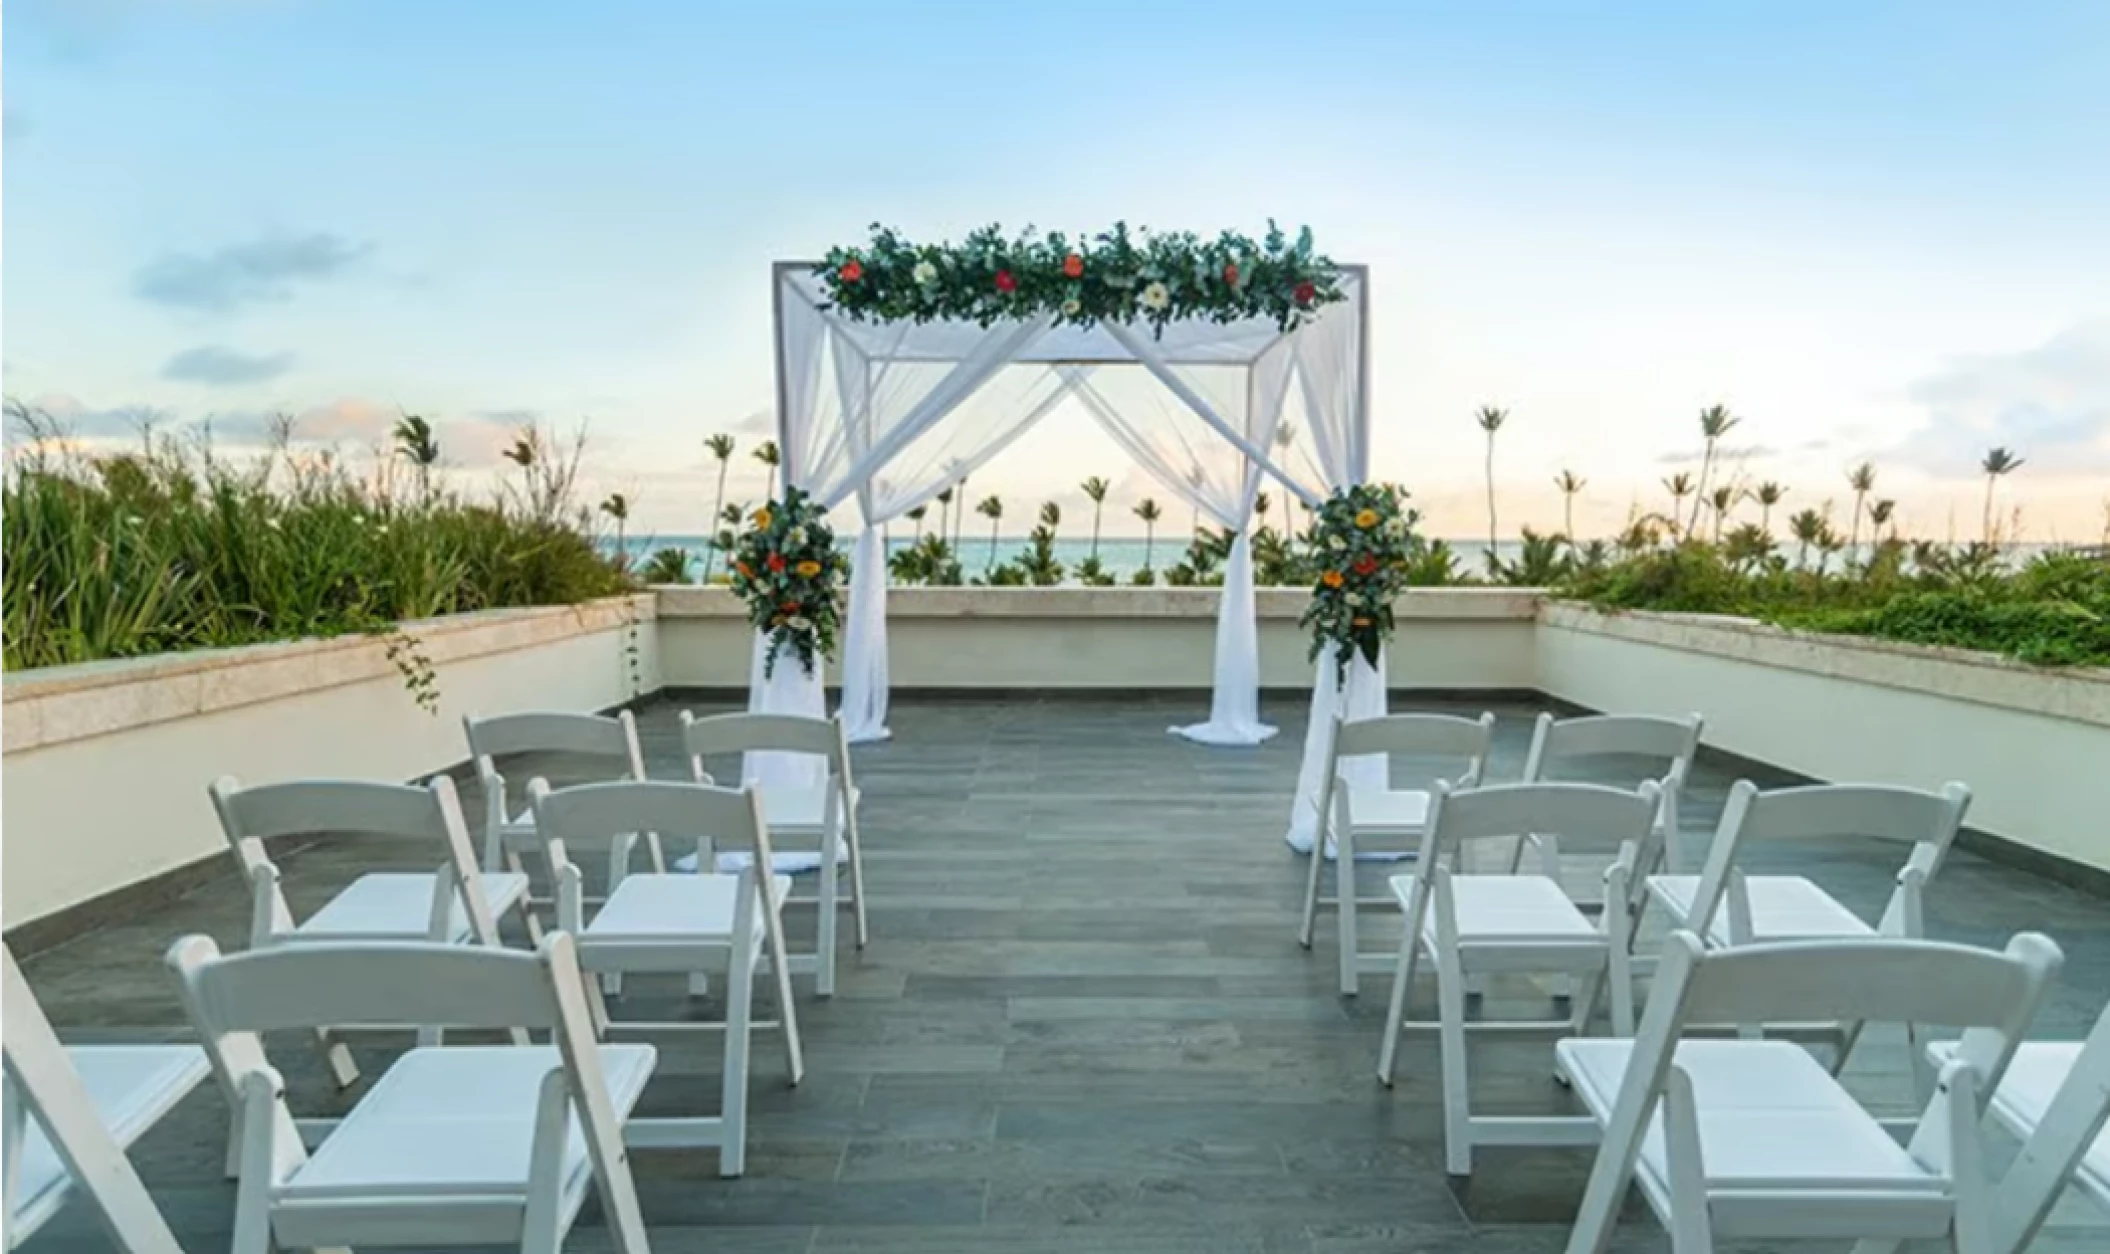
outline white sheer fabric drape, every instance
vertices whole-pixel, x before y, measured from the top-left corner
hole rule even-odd
[[[1363,307],[1366,295],[1360,271],[1341,275],[1346,301],[1330,306],[1254,364],[1256,377],[1287,371],[1288,387],[1301,405],[1308,458],[1282,458],[1286,466],[1276,470],[1318,495],[1368,481],[1367,363],[1364,354]],[[1343,683],[1331,650],[1318,657],[1302,764],[1285,840],[1298,851],[1312,850],[1321,826],[1316,797],[1326,769],[1327,727],[1333,721],[1380,717],[1386,712],[1386,653],[1374,667],[1359,656],[1353,659]],[[1340,775],[1352,790],[1382,790],[1389,786],[1389,764],[1382,755],[1345,759]]]
[[[1102,370],[1087,379],[1081,367],[1065,371],[1078,398],[1118,445],[1169,492],[1234,534],[1220,595],[1209,721],[1169,729],[1175,734],[1200,743],[1228,746],[1254,746],[1276,735],[1277,728],[1260,720],[1256,602],[1249,530],[1261,477],[1258,467],[1204,423],[1156,377],[1131,370]],[[1267,442],[1273,421],[1257,419],[1245,403],[1237,403],[1226,416],[1196,387],[1195,394],[1219,422],[1245,426],[1258,444]],[[1244,392],[1245,369],[1218,366],[1199,371],[1198,383],[1236,384],[1236,392]],[[1207,372],[1229,376],[1212,380]]]

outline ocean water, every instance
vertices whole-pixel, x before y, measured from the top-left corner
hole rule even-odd
[[[1178,562],[1187,550],[1188,537],[1184,533],[1171,537],[1160,535],[1152,545],[1138,537],[1101,537],[1097,550],[1101,564],[1115,579],[1125,582],[1147,562],[1160,571]],[[1028,541],[1024,536],[999,537],[992,548],[987,532],[977,538],[970,532],[961,538],[958,555],[967,578],[974,579],[994,564],[1016,559],[1026,551]],[[679,548],[689,551],[691,582],[702,575],[708,538],[699,535],[629,536],[624,545],[635,564],[647,561],[652,553],[664,548]],[[1090,537],[1057,537],[1055,555],[1069,571],[1092,554]],[[1462,562],[1477,561],[1486,548],[1485,542],[1453,541]],[[911,547],[914,539],[905,533],[889,537],[889,553]],[[1520,546],[1506,543],[1496,550],[1503,559],[1513,559]],[[713,565],[714,572],[724,571],[723,554]],[[851,539],[841,540],[847,550]],[[613,538],[604,542],[612,550]]]

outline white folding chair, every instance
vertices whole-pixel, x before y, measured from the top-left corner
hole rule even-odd
[[[618,782],[581,785],[552,792],[538,779],[528,786],[537,828],[557,877],[559,927],[575,936],[581,968],[596,974],[681,973],[695,981],[705,973],[724,972],[727,1013],[724,1023],[610,1021],[598,987],[591,994],[596,1026],[605,1031],[707,1030],[724,1032],[721,1115],[715,1116],[631,1120],[626,1134],[631,1145],[720,1148],[720,1174],[731,1178],[744,1172],[750,1045],[755,1030],[781,1027],[792,1085],[803,1077],[803,1061],[781,912],[791,877],[757,871],[771,865],[772,845],[757,793],[682,782]],[[737,873],[706,871],[624,874],[612,883],[606,901],[590,919],[586,914],[581,876],[564,851],[570,839],[612,840],[620,849],[636,833],[695,839],[701,854],[723,842],[752,855]],[[753,988],[765,957],[774,982],[780,1020],[758,1023],[752,1017]]]
[[[2023,1142],[2021,1150],[1998,1185],[1993,1247],[2000,1254],[2019,1254],[2030,1245],[2069,1183],[2110,1214],[2110,1061],[2110,1008],[2106,1008],[2084,1042],[2029,1042],[2021,1044],[1988,1104],[1990,1117]],[[1965,1053],[1968,1042],[1940,1042],[1929,1048],[1935,1066],[1945,1067]]]
[[[1595,1131],[1574,1118],[1476,1115],[1471,1112],[1466,1038],[1468,1030],[1584,1031],[1600,988],[1609,983],[1614,1031],[1627,1036],[1634,1026],[1621,884],[1616,884],[1601,926],[1587,918],[1552,877],[1530,874],[1460,874],[1457,870],[1466,842],[1487,839],[1511,840],[1526,832],[1554,832],[1624,844],[1645,841],[1660,801],[1651,782],[1632,792],[1588,784],[1543,783],[1490,786],[1453,793],[1438,783],[1416,874],[1393,877],[1391,887],[1402,908],[1403,922],[1378,1069],[1379,1078],[1389,1086],[1417,956],[1426,949],[1436,966],[1447,1169],[1454,1175],[1470,1174],[1475,1145],[1571,1144]],[[1478,975],[1526,973],[1585,979],[1589,992],[1575,999],[1571,1017],[1557,1021],[1466,1021],[1467,982]]]
[[[362,781],[305,780],[242,788],[231,778],[218,779],[208,790],[251,896],[251,946],[260,949],[299,944],[402,940],[430,940],[500,947],[497,918],[523,905],[529,888],[525,875],[511,872],[484,874],[477,865],[454,785],[442,775],[423,787]],[[361,875],[309,918],[297,922],[282,890],[280,869],[268,857],[266,841],[287,836],[324,834],[357,837],[377,836],[429,840],[439,845],[444,859],[436,872],[370,872]],[[344,1043],[324,1028],[317,1037],[339,1087],[356,1082],[359,1072]]]
[[[1692,931],[1716,948],[1771,941],[1924,936],[1924,893],[1959,830],[1970,799],[1968,788],[1951,782],[1939,794],[1901,787],[1866,785],[1815,785],[1762,792],[1746,780],[1735,784],[1700,875],[1654,875],[1644,881],[1649,902],[1669,915],[1673,927]],[[1738,862],[1753,842],[1783,839],[1834,840],[1843,837],[1875,837],[1911,845],[1880,920],[1870,925],[1805,876],[1744,874]],[[1850,1021],[1833,1027],[1840,1066],[1859,1037],[1859,1023]],[[1923,1097],[1934,1079],[1918,1041],[1911,1048],[1913,1070]]]
[[[1328,907],[1336,913],[1340,993],[1356,996],[1362,972],[1383,972],[1391,966],[1391,953],[1360,950],[1358,913],[1361,906],[1391,907],[1391,897],[1361,897],[1357,883],[1358,859],[1406,856],[1426,833],[1432,796],[1428,790],[1356,786],[1349,778],[1344,759],[1371,756],[1411,755],[1454,763],[1458,773],[1444,782],[1461,790],[1480,783],[1493,736],[1494,715],[1485,712],[1475,719],[1433,714],[1401,714],[1332,722],[1317,804],[1320,828],[1309,865],[1299,935],[1300,945],[1312,947],[1318,911]],[[1330,857],[1336,865],[1336,893],[1330,897],[1321,895],[1321,864]]]
[[[1557,1046],[1561,1062],[1604,1135],[1567,1248],[1569,1254],[1604,1254],[1630,1181],[1635,1183],[1670,1232],[1673,1254],[1712,1254],[1717,1239],[1949,1240],[1960,1254],[1993,1254],[1993,1196],[1982,1161],[1982,1096],[1996,1086],[2061,962],[2056,945],[2037,934],[2018,935],[2003,952],[1923,941],[1883,939],[1773,943],[1711,952],[1695,934],[1679,930],[1669,937],[1641,1031],[1634,1040],[1570,1039]],[[1757,1023],[1809,1016],[1959,1027],[1967,1032],[1904,1145],[1801,1046],[1783,1040],[1681,1040],[1689,1026],[1718,1023]]]
[[[180,1254],[180,1247],[125,1154],[127,1149],[210,1074],[205,1053],[192,1044],[62,1046],[10,951],[0,947],[4,959],[5,1195],[5,1248],[10,1250],[47,1224],[75,1188],[87,1196],[117,1248],[140,1254]]]
[[[818,996],[834,995],[839,911],[846,908],[853,914],[855,947],[862,949],[868,941],[865,885],[858,814],[860,794],[853,780],[847,739],[839,716],[823,719],[781,714],[735,713],[698,718],[683,710],[680,719],[684,747],[697,783],[715,783],[702,761],[707,755],[787,753],[820,757],[826,774],[811,788],[764,787],[763,805],[778,849],[775,866],[779,871],[818,867],[817,894],[813,897],[790,897],[789,904],[816,907],[818,917],[815,953],[793,955],[793,971],[814,974]],[[740,866],[745,851],[719,854],[718,870]],[[817,853],[785,852],[787,842],[812,843]],[[847,862],[850,890],[844,895],[837,867]]]
[[[1616,758],[1622,766],[1646,761],[1644,778],[1653,779],[1659,790],[1661,810],[1650,841],[1640,851],[1639,875],[1632,884],[1638,892],[1643,877],[1663,872],[1678,873],[1686,869],[1680,831],[1679,802],[1694,765],[1704,722],[1698,713],[1681,718],[1635,715],[1592,715],[1560,719],[1542,711],[1537,718],[1521,781],[1541,782],[1567,778],[1566,769],[1581,765],[1592,776],[1579,782],[1626,783],[1603,777]],[[1535,832],[1519,843],[1512,856],[1511,870],[1518,870],[1526,847],[1531,846],[1548,874],[1559,874],[1560,854],[1557,834]]]
[[[189,1017],[224,1085],[237,1094],[243,1146],[231,1250],[236,1254],[361,1245],[505,1245],[536,1254],[555,1254],[589,1193],[596,1193],[615,1250],[643,1254],[648,1243],[622,1139],[623,1122],[656,1066],[655,1050],[644,1044],[596,1044],[571,937],[552,933],[534,953],[423,943],[318,944],[221,956],[209,937],[185,937],[168,953]],[[396,1059],[342,1120],[296,1122],[285,1104],[285,1081],[264,1055],[260,1034],[342,1024],[371,1025],[428,1021],[466,1029],[549,1030],[551,1045],[419,1046]]]
[[[506,871],[528,874],[522,854],[542,855],[542,847],[529,809],[514,812],[508,800],[507,783],[500,769],[502,759],[530,753],[582,766],[593,780],[646,780],[647,772],[634,717],[626,710],[611,716],[565,712],[526,712],[483,718],[465,715],[464,726],[484,800],[485,822],[482,864],[486,872]],[[554,887],[530,891],[528,917],[531,929],[539,938],[540,922],[533,908],[554,906]],[[651,871],[664,872],[667,866],[656,836],[645,840]],[[537,762],[531,774],[549,776],[548,762]],[[611,865],[609,879],[616,879],[617,869]]]

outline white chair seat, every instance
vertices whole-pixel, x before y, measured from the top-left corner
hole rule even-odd
[[[589,947],[596,941],[647,942],[687,942],[717,940],[730,943],[742,879],[736,876],[674,873],[633,875],[623,879],[585,929],[580,942]],[[781,902],[792,886],[790,876],[778,875],[772,878],[776,899]],[[753,937],[761,939],[766,920],[758,909],[753,917]]]
[[[1458,875],[1451,882],[1461,946],[1501,944],[1534,944],[1574,942],[1602,949],[1606,939],[1555,881],[1538,875]],[[1416,876],[1400,875],[1390,878],[1391,888],[1403,911],[1409,907]],[[1423,936],[1430,945],[1436,944],[1437,928],[1433,904],[1424,918]]]
[[[1360,789],[1351,786],[1349,793],[1349,811],[1353,825],[1358,834],[1366,832],[1419,835],[1426,827],[1431,797],[1427,791]]]
[[[555,1047],[454,1047],[414,1049],[400,1058],[280,1190],[280,1200],[292,1203],[382,1195],[503,1196],[526,1193],[539,1088],[545,1076],[564,1065]],[[619,1121],[633,1108],[656,1063],[656,1050],[647,1044],[607,1044],[598,1049],[612,1104]],[[562,1176],[568,1186],[591,1170],[587,1146],[572,1115]]]
[[[364,874],[298,927],[295,938],[334,941],[420,938],[428,932],[435,876],[429,873],[389,873]],[[527,897],[530,882],[524,873],[486,871],[480,877],[486,901],[494,918],[502,916]],[[449,940],[464,941],[471,935],[468,914],[457,899],[450,914]]]
[[[1811,940],[1874,936],[1875,930],[1808,879],[1797,876],[1752,876],[1745,878],[1751,909],[1753,941]],[[1699,882],[1698,876],[1652,876],[1645,882],[1649,895],[1680,919],[1688,919]],[[1707,930],[1708,942],[1719,947],[1731,944],[1726,904],[1717,911]]]
[[[205,1052],[194,1045],[104,1045],[67,1047],[66,1053],[86,1089],[98,1119],[120,1148],[129,1147],[211,1073]],[[48,1203],[56,1206],[56,1193],[67,1187],[70,1175],[36,1119],[29,1119],[24,1134],[15,1202],[17,1222]],[[13,1088],[9,1088],[9,1100],[18,1100]]]
[[[1988,1107],[2014,1135],[2025,1140],[2047,1117],[2059,1089],[2080,1058],[2083,1046],[2080,1042],[2033,1042],[2020,1045]],[[2074,1172],[2073,1180],[2105,1206],[2110,1206],[2110,1127],[2096,1137]],[[1930,1045],[1928,1053],[1938,1069],[1957,1054],[1957,1043],[1945,1042]]]
[[[1948,1184],[1919,1165],[1806,1050],[1790,1042],[1685,1040],[1676,1045],[1675,1060],[1691,1078],[1709,1189],[1738,1191],[1887,1190],[1946,1197]],[[1556,1049],[1576,1092],[1599,1120],[1609,1121],[1635,1044],[1628,1039],[1565,1039]],[[1660,1110],[1645,1135],[1638,1167],[1656,1190],[1668,1192],[1669,1172]]]

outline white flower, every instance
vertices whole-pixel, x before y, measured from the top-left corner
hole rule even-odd
[[[812,622],[803,616],[793,616],[787,622],[787,626],[795,631],[804,632],[812,629]]]
[[[1076,317],[1082,308],[1079,300],[1073,297],[1065,300],[1061,306],[1061,312],[1066,317]]]
[[[938,271],[936,266],[928,260],[923,260],[916,263],[912,271],[914,281],[921,285],[930,285],[936,282],[938,278]]]
[[[275,531],[283,529],[280,519],[274,517],[267,520],[267,526],[271,529]]]
[[[805,529],[801,526],[795,526],[787,535],[787,546],[793,548],[801,547],[806,543],[807,537]]]
[[[1327,537],[1327,546],[1330,550],[1339,551],[1345,548],[1345,544],[1342,538],[1337,535]]]
[[[1153,310],[1163,310],[1170,304],[1171,293],[1162,281],[1154,281],[1145,286],[1140,295],[1140,302],[1147,308]]]

